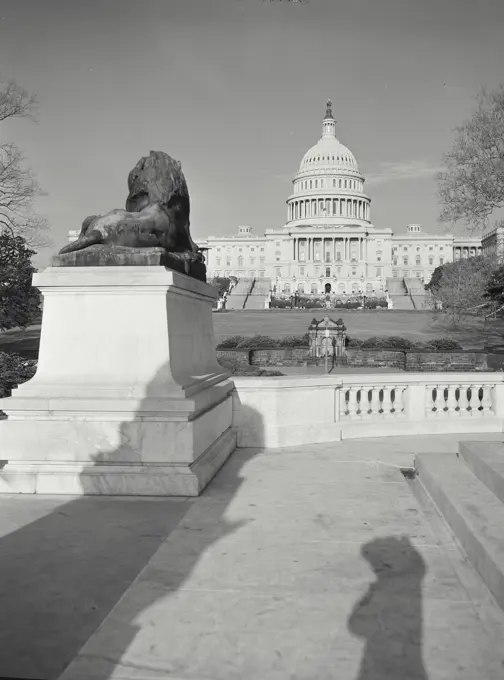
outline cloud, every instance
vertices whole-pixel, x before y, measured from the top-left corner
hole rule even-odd
[[[410,161],[412,162],[395,163],[385,162],[379,164],[377,172],[366,174],[366,181],[368,185],[373,185],[402,180],[423,179],[433,177],[443,168],[437,165],[431,165],[424,161]]]

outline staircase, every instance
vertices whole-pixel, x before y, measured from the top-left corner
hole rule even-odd
[[[416,277],[404,278],[404,284],[409,295],[410,295],[414,308],[415,309],[419,310],[432,308],[431,301],[431,297],[430,292],[426,291],[423,282]]]
[[[226,305],[226,310],[232,309],[236,310],[239,309],[243,309],[248,295],[249,295],[254,283],[254,278],[243,278],[238,280],[237,284],[233,288],[227,298]]]
[[[415,466],[419,480],[439,509],[472,564],[502,609],[504,609],[504,444],[500,442],[486,441],[482,442],[459,442],[459,454],[433,453],[424,453],[416,455]]]
[[[268,299],[271,288],[271,279],[267,278],[256,278],[246,299],[244,307],[246,309],[264,309],[266,300]]]
[[[404,279],[394,278],[387,278],[387,288],[389,296],[392,300],[394,310],[413,310],[414,308],[413,302],[406,287]]]

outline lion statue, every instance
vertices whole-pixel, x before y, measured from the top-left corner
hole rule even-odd
[[[199,263],[200,269],[204,260],[201,250],[192,239],[190,232],[190,203],[187,185],[180,163],[163,152],[151,151],[149,155],[140,159],[128,176],[128,186],[129,192],[125,208],[112,210],[104,215],[91,215],[84,220],[78,239],[60,250],[60,256],[97,245],[136,248],[162,248],[176,260],[185,262],[185,272],[189,274],[190,264]]]

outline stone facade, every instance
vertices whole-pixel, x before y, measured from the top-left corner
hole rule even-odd
[[[389,286],[387,279],[417,278],[428,283],[435,267],[458,258],[481,254],[481,240],[477,238],[461,238],[450,235],[437,235],[424,232],[421,225],[411,223],[404,234],[394,234],[391,229],[374,225],[371,220],[371,199],[365,191],[365,177],[360,173],[354,154],[336,138],[336,124],[329,101],[323,122],[321,139],[303,156],[299,170],[294,176],[292,193],[287,199],[287,221],[280,229],[267,229],[263,235],[254,235],[250,226],[240,226],[235,236],[209,236],[204,244],[207,249],[208,276],[236,276],[240,278],[270,278],[277,293],[321,294],[327,292],[346,294],[383,291]]]

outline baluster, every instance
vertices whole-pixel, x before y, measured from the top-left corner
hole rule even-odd
[[[438,400],[437,393],[437,388],[433,386],[429,385],[426,388],[426,411],[427,417],[436,417],[437,398]]]
[[[347,400],[349,391],[348,388],[343,387],[341,390],[339,400],[340,419],[348,418],[348,405]]]
[[[380,391],[381,387],[376,385],[371,387],[371,396],[370,407],[372,416],[376,416],[380,415],[381,406],[380,395]]]
[[[475,389],[473,385],[469,384],[467,387],[467,400],[468,404],[466,414],[466,416],[473,416],[478,414],[474,412],[478,405],[478,398],[476,393],[475,395]]]
[[[354,386],[351,386],[348,391],[349,395],[348,402],[348,418],[354,418],[358,417],[357,411],[358,407],[357,394],[358,388]]]
[[[391,395],[392,390],[390,386],[383,386],[382,413],[383,416],[390,416],[393,406]]]
[[[460,394],[459,397],[459,412],[462,417],[466,417],[471,414],[468,410],[470,403],[468,395],[468,385],[459,385]]]
[[[457,406],[458,406],[458,402],[456,397],[456,393],[457,385],[447,385],[447,398],[446,402],[447,410],[446,415],[449,417],[453,417],[454,415],[458,415]]]
[[[436,402],[436,416],[441,417],[445,415],[446,402],[446,398],[445,393],[446,386],[442,385],[437,385],[436,388],[437,393]]]
[[[481,403],[482,409],[481,413],[484,418],[487,415],[492,415],[492,402],[491,395],[492,385],[482,385],[483,393]]]
[[[399,417],[403,415],[404,405],[404,397],[403,399],[404,386],[400,386],[396,385],[394,388],[394,413],[395,417]]]

